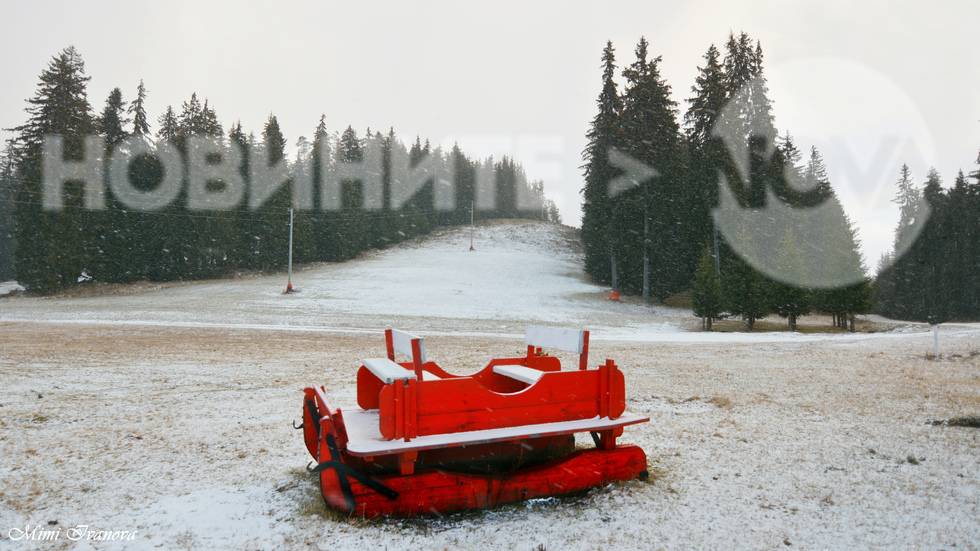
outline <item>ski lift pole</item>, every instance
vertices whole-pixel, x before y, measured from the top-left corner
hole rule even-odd
[[[475,231],[474,216],[474,201],[471,201],[471,240],[470,251],[474,251],[474,235]]]
[[[288,262],[288,279],[286,293],[290,293],[293,290],[291,282],[293,238],[293,208],[288,209],[290,213],[289,228],[289,239]]]

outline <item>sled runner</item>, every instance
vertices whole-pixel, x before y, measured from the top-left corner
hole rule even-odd
[[[323,496],[330,506],[356,516],[439,514],[520,500],[572,493],[614,481],[646,477],[646,455],[638,446],[615,444],[624,427],[650,419],[625,411],[624,376],[611,359],[595,368],[588,369],[588,332],[530,326],[526,331],[527,356],[518,358],[497,358],[473,376],[454,376],[426,358],[424,340],[398,330],[386,330],[387,357],[364,359],[357,373],[357,408],[341,410],[331,404],[322,385],[304,389],[303,428],[306,446],[317,464],[309,470],[319,475]],[[542,353],[542,348],[579,353],[578,369],[562,370],[559,359]],[[574,433],[591,432],[595,448],[575,449]],[[396,354],[404,355],[410,361],[396,362]]]

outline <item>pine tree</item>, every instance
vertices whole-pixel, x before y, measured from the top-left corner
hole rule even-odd
[[[341,219],[339,211],[328,209],[326,198],[321,196],[318,210],[314,215],[314,229],[316,237],[317,261],[338,261],[343,259],[342,248],[342,242],[340,238]],[[325,115],[321,115],[313,136],[313,173],[314,181],[322,185],[335,174],[330,163],[336,162],[336,156],[331,149],[331,138],[327,130],[325,119]],[[325,192],[326,188],[321,188],[321,193]]]
[[[798,318],[810,313],[812,302],[812,294],[807,288],[774,281],[771,300],[773,309],[780,316],[787,319],[789,331],[796,331]]]
[[[168,106],[166,112],[158,118],[160,126],[157,136],[160,141],[168,141],[176,143],[179,132],[179,128],[177,118],[171,106]]]
[[[296,264],[308,263],[316,261],[317,247],[314,223],[315,212],[309,210],[301,209],[295,209],[293,226],[293,259]],[[301,177],[308,177],[312,172],[313,158],[312,160],[313,146],[305,136],[300,136],[297,140],[296,145],[297,151],[296,158],[291,167],[292,173]]]
[[[474,223],[476,218],[475,205],[476,172],[474,164],[463,152],[455,142],[450,154],[455,179],[456,199],[456,213],[452,223],[459,225],[469,225],[471,220],[471,213]]]
[[[17,190],[17,280],[30,291],[49,293],[76,284],[86,268],[92,241],[89,224],[91,213],[83,209],[81,187],[66,182],[64,208],[58,212],[42,211],[41,168],[43,139],[48,134],[65,138],[65,159],[78,160],[83,156],[83,138],[97,130],[85,89],[90,78],[86,76],[82,59],[73,46],[55,56],[40,76],[37,93],[28,102],[28,122],[13,129]]]
[[[145,108],[146,90],[143,81],[141,80],[137,89],[137,97],[129,106],[127,113],[133,116],[133,134],[141,137],[150,135],[150,128],[148,122]]]
[[[953,319],[980,319],[980,252],[980,214],[980,184],[969,184],[962,170],[960,170],[946,200],[946,213],[933,213],[933,216],[942,216],[946,222],[948,244],[946,257],[950,259],[946,281],[953,295],[951,299],[951,315]]]
[[[123,115],[126,111],[125,103],[122,98],[122,91],[117,87],[112,90],[107,98],[106,103],[101,115],[98,120],[99,128],[106,141],[107,149],[111,151],[124,139],[130,134],[122,128],[130,121]]]
[[[899,205],[900,213],[900,221],[895,233],[894,249],[899,255],[914,242],[916,225],[919,219],[919,211],[922,197],[921,193],[915,185],[907,164],[903,164],[900,173],[900,178],[896,183],[898,187],[895,198],[891,201]]]
[[[772,302],[772,282],[749,265],[731,251],[727,251],[722,257],[722,273],[721,277],[722,289],[726,309],[730,314],[741,317],[745,322],[748,331],[752,331],[757,320],[766,316],[773,311]]]
[[[925,299],[921,286],[925,274],[924,256],[926,252],[922,246],[915,247],[916,239],[921,223],[920,217],[923,208],[921,191],[915,186],[908,165],[903,165],[897,183],[896,197],[891,201],[899,205],[900,219],[895,232],[894,249],[891,255],[893,263],[879,272],[875,289],[880,312],[887,316],[903,319],[925,320]]]
[[[628,240],[623,269],[629,281],[635,281],[643,291],[645,304],[652,295],[661,301],[670,294],[682,290],[689,282],[696,258],[689,258],[681,232],[683,221],[681,214],[690,204],[685,194],[680,132],[676,117],[676,104],[670,97],[670,87],[660,75],[659,66],[661,58],[648,59],[648,43],[642,37],[636,48],[636,61],[623,71],[627,84],[623,99],[622,126],[624,130],[625,150],[629,156],[655,169],[660,174],[641,183],[638,188],[622,194],[624,206],[627,210],[620,232],[636,231],[637,239]]]
[[[616,68],[614,47],[608,40],[602,56],[603,67],[602,90],[597,100],[598,111],[587,134],[588,144],[583,152],[585,184],[583,190],[583,211],[581,237],[585,254],[585,270],[595,281],[612,284],[613,290],[618,290],[618,278],[616,256],[619,236],[616,228],[615,203],[607,194],[610,181],[617,176],[619,171],[608,162],[610,149],[622,147],[622,133],[620,122],[622,103],[614,79]]]
[[[240,205],[232,211],[230,217],[235,230],[230,243],[226,244],[226,249],[230,257],[229,268],[236,269],[255,270],[260,266],[259,247],[254,231],[257,216],[248,206],[246,201],[242,201]],[[228,133],[229,145],[242,151],[243,160],[240,170],[243,180],[248,181],[249,175],[248,169],[251,155],[249,140],[244,131],[239,120],[232,124]]]
[[[340,221],[337,231],[337,237],[340,248],[339,252],[341,261],[352,258],[368,248],[369,239],[367,217],[360,207],[363,203],[363,183],[354,179],[341,182],[341,208],[337,215]],[[337,148],[337,163],[354,163],[361,162],[363,158],[362,145],[353,128],[349,126],[341,135]]]
[[[691,291],[691,297],[694,314],[702,319],[702,329],[710,331],[712,327],[712,320],[719,317],[723,309],[723,303],[720,277],[716,269],[714,260],[707,246],[702,253],[694,278]]]
[[[918,278],[913,285],[922,297],[922,317],[931,324],[943,323],[952,320],[953,314],[954,282],[949,280],[950,266],[961,259],[951,256],[952,234],[948,217],[949,207],[947,196],[942,186],[940,177],[935,168],[931,168],[927,175],[923,190],[923,197],[932,213],[925,222],[923,229],[908,253],[918,269]]]
[[[699,74],[692,89],[694,96],[688,100],[689,108],[685,115],[686,135],[689,151],[688,187],[692,195],[688,234],[691,248],[710,240],[716,250],[716,234],[710,212],[717,206],[718,186],[717,168],[724,152],[719,150],[722,145],[712,137],[712,131],[727,101],[727,92],[725,86],[725,76],[718,49],[712,44],[704,55],[705,65],[698,68]]]
[[[254,252],[260,268],[269,269],[276,267],[285,267],[288,257],[288,231],[290,200],[289,187],[283,186],[258,209],[252,212],[252,218],[256,221],[251,234],[257,246]],[[284,159],[287,142],[274,115],[270,115],[263,129],[262,136],[262,149],[267,159],[257,161],[262,162],[271,167]]]
[[[14,177],[14,155],[12,145],[9,141],[0,155],[0,281],[8,281],[16,278],[15,265],[16,234],[15,213],[15,197],[16,187]]]
[[[89,258],[87,273],[94,281],[109,282],[128,282],[134,280],[136,272],[133,268],[135,250],[139,245],[136,241],[135,229],[136,217],[127,212],[111,195],[107,200],[107,210],[96,213],[90,213],[94,240],[88,254]],[[97,121],[99,132],[105,140],[106,152],[104,173],[108,175],[109,159],[121,142],[130,135],[123,127],[130,121],[125,117],[126,107],[121,90],[117,87],[110,92],[101,115]]]

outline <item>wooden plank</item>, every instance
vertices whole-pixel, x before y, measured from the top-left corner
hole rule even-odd
[[[422,364],[426,363],[426,356],[424,344],[424,340],[420,337],[398,330],[392,329],[391,334],[392,343],[394,351],[402,354]],[[412,341],[419,340],[419,356],[417,359],[413,352]]]
[[[372,359],[366,359],[362,360],[363,366],[367,368],[380,380],[386,384],[390,384],[397,380],[407,380],[417,378],[415,373],[407,370],[397,363],[386,358],[374,358]]]
[[[425,436],[420,436],[408,442],[401,440],[387,440],[383,438],[379,429],[379,415],[377,410],[362,410],[352,409],[343,413],[349,439],[346,451],[353,456],[371,457],[396,454],[409,450],[420,450],[437,449],[542,437],[566,435],[583,432],[608,430],[649,421],[648,417],[629,412],[625,412],[616,419],[594,417],[589,419],[506,427],[501,428]]]
[[[421,436],[589,418],[597,416],[616,418],[625,411],[624,377],[619,370],[607,370],[609,378],[603,379],[600,370],[573,371],[543,372],[538,383],[511,393],[501,393],[490,389],[475,378],[465,377],[428,381],[418,386],[417,435]],[[386,385],[380,392],[378,403],[381,435],[389,439],[405,437],[399,429],[399,411],[395,404],[395,385]],[[601,399],[603,394],[609,397],[605,400]],[[602,380],[608,385],[604,390]]]
[[[539,370],[517,365],[495,365],[493,368],[494,373],[509,377],[522,382],[530,384],[536,383],[541,377],[543,372]]]
[[[586,331],[540,326],[528,326],[526,330],[525,345],[543,348],[560,350],[582,354],[585,349],[585,337]]]
[[[600,370],[544,372],[537,383],[515,393],[503,394],[490,390],[473,378],[464,377],[427,382],[418,386],[418,436],[590,418],[600,415]],[[394,402],[396,389],[387,384],[378,397],[381,434],[387,439],[399,438],[399,414]],[[610,391],[613,397],[603,417],[617,418],[625,409],[625,396],[623,375],[618,370],[613,379]]]

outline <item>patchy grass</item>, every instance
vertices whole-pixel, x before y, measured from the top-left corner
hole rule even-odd
[[[968,360],[978,356],[980,356],[980,350],[973,350],[964,354],[940,354],[938,358],[939,361],[957,361]],[[934,352],[928,352],[922,357],[927,360],[932,361],[938,360]]]
[[[828,317],[827,323],[804,317],[798,319],[796,332],[807,334],[841,334],[849,332],[831,324]],[[711,332],[748,332],[746,323],[740,319],[713,320]],[[789,332],[788,322],[784,320],[777,321],[770,318],[762,320],[756,320],[752,332]],[[855,326],[855,333],[875,333],[887,330],[878,324],[865,320],[858,320]]]
[[[693,306],[689,293],[680,293],[671,296],[664,300],[663,304],[666,306],[691,309]]]
[[[706,402],[713,404],[719,408],[729,408],[733,405],[731,400],[729,398],[721,396],[717,396],[706,400]]]
[[[957,427],[980,428],[980,416],[974,417],[966,417],[932,421],[928,423],[934,426],[950,426]]]

